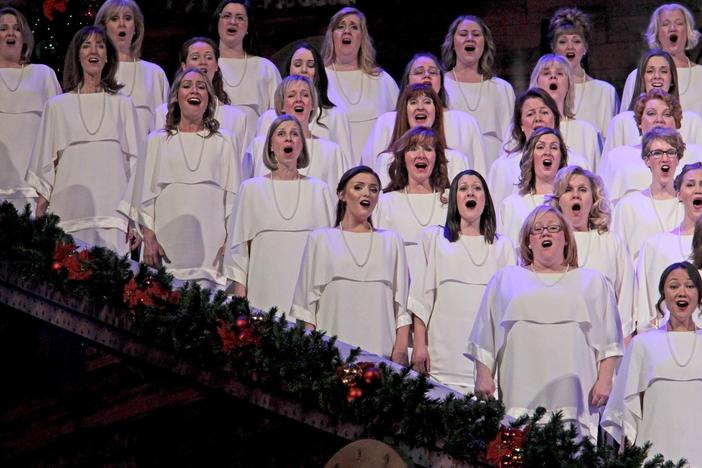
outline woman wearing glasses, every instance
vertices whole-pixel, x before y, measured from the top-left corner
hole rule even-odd
[[[574,236],[567,221],[557,209],[544,205],[533,210],[524,222],[519,237],[520,266],[509,266],[497,271],[487,287],[469,339],[467,356],[476,363],[475,394],[480,397],[492,396],[497,389],[506,409],[506,417],[512,420],[541,406],[550,412],[561,411],[564,421],[574,424],[580,435],[596,439],[599,418],[598,409],[607,402],[618,357],[622,355],[623,340],[615,298],[604,276],[593,270],[578,267],[578,255]]]

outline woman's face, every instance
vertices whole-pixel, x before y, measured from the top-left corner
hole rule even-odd
[[[580,34],[562,34],[557,37],[554,49],[555,54],[565,57],[573,69],[575,70],[579,68],[583,57],[587,52],[587,46]]]
[[[11,14],[3,14],[0,18],[0,57],[6,58],[10,61],[19,63],[21,56],[23,44],[23,36],[20,25],[17,18]]]
[[[302,75],[307,77],[314,82],[316,73],[315,62],[314,56],[310,50],[303,48],[298,48],[291,57],[290,70],[290,75]]]
[[[356,220],[364,220],[370,217],[377,204],[380,191],[380,186],[378,180],[373,174],[367,173],[359,173],[352,177],[347,183],[343,190],[338,193],[338,198],[346,204],[345,218],[350,217]]]
[[[274,131],[270,143],[271,149],[278,163],[284,165],[296,165],[297,159],[301,153],[303,146],[303,136],[297,123],[289,120],[282,122]]]
[[[550,134],[541,135],[534,148],[533,155],[533,162],[536,179],[545,182],[552,183],[559,168],[561,157],[561,149],[559,140],[556,135]]]
[[[569,84],[566,72],[560,64],[554,63],[544,65],[537,78],[537,86],[544,90],[558,103],[564,103]]]
[[[199,73],[191,71],[183,76],[178,89],[178,103],[182,116],[197,117],[202,118],[207,108],[209,101],[209,95],[207,89],[207,84],[206,79]]]
[[[540,266],[553,267],[563,265],[564,261],[564,251],[566,244],[564,227],[558,217],[553,212],[546,212],[537,216],[530,232],[528,246],[533,253],[534,263]],[[546,230],[550,226],[560,226],[560,231],[553,233]],[[540,234],[535,234],[534,229],[544,229]]]
[[[453,40],[453,44],[457,60],[468,65],[478,63],[483,54],[485,47],[485,39],[482,29],[479,24],[474,21],[468,20],[464,20],[458,26],[454,34]]]
[[[458,212],[461,218],[468,223],[471,224],[479,220],[485,207],[485,193],[484,188],[479,178],[473,175],[463,175],[459,180],[457,184],[456,201]]]
[[[668,9],[661,12],[658,19],[658,40],[663,50],[669,53],[673,56],[684,54],[685,47],[688,39],[687,34],[687,25],[685,17],[683,13],[680,9]]]
[[[681,155],[674,156],[666,153],[677,150],[664,140],[655,139],[651,143],[649,149],[649,155],[645,156],[644,161],[651,170],[654,183],[667,186],[673,182]]]
[[[408,173],[409,179],[421,184],[429,179],[432,173],[436,159],[435,147],[432,141],[427,141],[412,142],[404,154],[404,160]]]
[[[133,11],[129,8],[117,8],[112,11],[110,15],[106,18],[105,27],[108,36],[117,50],[121,53],[129,54],[131,49],[132,40],[135,34],[136,26]]]
[[[311,93],[308,85],[300,81],[295,81],[288,85],[284,95],[283,108],[284,113],[286,114],[295,116],[300,122],[308,122],[311,114],[313,110],[312,105]]]
[[[522,106],[521,113],[521,128],[527,139],[528,139],[536,128],[543,127],[554,128],[555,124],[555,116],[553,112],[544,102],[541,98],[532,97],[525,100]]]
[[[429,96],[423,95],[419,95],[409,99],[407,102],[407,114],[410,127],[413,128],[420,126],[427,128],[431,128],[434,123],[436,115],[436,110],[434,102]]]
[[[645,103],[641,119],[640,129],[643,135],[654,128],[665,128],[676,129],[676,123],[671,110],[664,101],[657,99],[650,99]]]
[[[692,319],[692,314],[698,309],[699,299],[699,293],[695,285],[686,270],[682,269],[677,269],[670,272],[664,283],[664,301],[671,315],[671,319],[675,319],[678,323],[690,323]]]
[[[218,33],[220,41],[231,46],[242,44],[246,34],[248,33],[248,16],[245,7],[239,3],[230,3],[225,6],[220,14],[218,25]]]
[[[342,17],[333,32],[333,42],[335,55],[344,57],[358,57],[361,44],[361,21],[358,15],[354,14],[350,14]]]
[[[184,68],[198,68],[205,74],[211,83],[218,68],[217,58],[214,50],[210,45],[204,42],[196,42],[188,47],[188,52],[185,62],[180,65]]]
[[[430,84],[433,90],[438,94],[441,89],[441,72],[439,67],[431,57],[421,56],[412,63],[409,76],[409,84],[423,83]]]
[[[95,77],[101,76],[102,71],[107,62],[107,52],[106,45],[101,36],[95,34],[91,34],[81,43],[79,50],[79,58],[81,67],[84,75]]]
[[[678,198],[683,205],[686,218],[691,219],[698,219],[702,213],[702,169],[697,169],[686,172],[683,177],[678,195]]]
[[[646,93],[652,89],[657,88],[662,90],[668,92],[670,87],[672,78],[669,63],[663,56],[652,56],[647,62],[643,76]]]
[[[588,220],[593,203],[593,196],[592,185],[588,177],[580,174],[577,174],[570,177],[564,192],[559,198],[559,206],[562,212],[576,231],[588,231]]]

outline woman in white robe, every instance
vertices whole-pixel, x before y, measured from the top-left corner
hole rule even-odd
[[[641,151],[641,144],[634,146],[624,146],[613,149],[603,156],[598,172],[605,184],[611,201],[615,203],[628,192],[642,190],[651,185],[651,173],[644,161]],[[655,128],[679,129],[683,111],[675,98],[662,90],[654,88],[646,93],[640,95],[636,102],[635,109],[635,117],[641,133],[645,134]],[[702,147],[691,144],[687,144],[678,168],[681,169],[683,165],[702,160]]]
[[[576,243],[568,223],[559,211],[549,206],[541,206],[533,211],[525,221],[519,237],[520,266],[508,266],[496,272],[486,289],[469,339],[467,356],[476,363],[475,394],[480,397],[492,396],[497,391],[506,408],[506,420],[513,420],[525,414],[532,414],[537,407],[543,407],[549,412],[561,411],[565,423],[574,423],[579,435],[597,439],[598,409],[607,402],[618,357],[622,355],[623,340],[615,298],[604,276],[593,270],[578,267]]]
[[[131,98],[137,113],[139,131],[143,137],[153,130],[160,128],[156,124],[156,111],[159,106],[167,103],[169,92],[169,85],[165,74],[159,65],[140,59],[145,30],[143,14],[134,0],[107,0],[100,8],[95,16],[95,24],[103,27],[118,52],[118,64],[116,77],[117,82],[125,86],[120,91]]]
[[[649,91],[654,88],[658,88],[669,93],[680,102],[678,91],[679,83],[675,64],[672,57],[666,52],[659,49],[654,49],[643,56],[639,65],[636,80],[636,86],[634,90],[634,98],[631,103],[629,109],[618,114],[610,121],[603,150],[603,155],[613,148],[625,145],[633,146],[639,143],[640,137],[640,131],[634,113],[634,102],[641,94]],[[681,124],[679,130],[685,142],[696,144],[702,144],[702,118],[697,113],[683,110]]]
[[[400,86],[402,93],[399,98],[396,111],[383,114],[378,118],[361,155],[361,162],[375,169],[381,177],[381,182],[386,183],[382,179],[383,173],[376,167],[375,162],[379,155],[385,151],[387,147],[407,130],[403,124],[408,120],[414,120],[408,114],[406,91],[410,89],[407,85],[422,84],[430,85],[439,98],[434,102],[435,114],[442,113],[443,131],[448,149],[462,153],[468,160],[469,166],[482,174],[486,173],[488,165],[494,158],[486,159],[482,135],[476,119],[465,112],[447,109],[445,103],[445,92],[443,88],[444,77],[437,59],[430,53],[419,53],[414,56],[406,66]],[[429,120],[415,124],[436,128]]]
[[[399,89],[392,77],[377,65],[375,50],[368,32],[365,15],[356,8],[346,7],[338,11],[330,20],[324,38],[322,50],[326,74],[329,82],[328,95],[331,101],[347,114],[351,128],[352,146],[351,164],[355,165],[359,163],[363,148],[374,125],[379,116],[394,109],[398,98]]]
[[[601,425],[621,445],[629,443],[641,446],[647,442],[653,443],[648,452],[651,457],[659,452],[668,460],[687,459],[687,466],[702,466],[702,449],[699,443],[699,421],[702,417],[702,406],[699,399],[702,394],[702,346],[697,346],[701,333],[694,320],[699,319],[702,295],[702,280],[696,267],[687,262],[673,263],[665,269],[659,281],[658,317],[664,316],[664,310],[669,313],[670,319],[659,328],[636,336],[626,351],[620,367],[608,402],[602,417]]]
[[[611,210],[601,178],[591,172],[576,166],[567,166],[557,172],[554,184],[554,192],[550,200],[551,206],[560,210],[571,225],[578,250],[578,265],[603,273],[616,296],[622,331],[626,343],[636,328],[633,303],[634,295],[635,269],[626,246],[616,233],[610,232]]]
[[[341,340],[404,365],[408,365],[408,344],[411,316],[407,310],[409,278],[402,240],[396,232],[374,228],[371,219],[380,191],[379,179],[368,166],[355,166],[343,175],[337,188],[338,199],[334,227],[318,229],[309,234],[297,283],[291,314],[295,318],[304,322],[308,328],[315,328]]]
[[[693,112],[702,116],[702,66],[692,63],[685,52],[695,48],[699,42],[700,32],[696,30],[695,21],[693,15],[685,6],[675,3],[660,5],[652,14],[646,33],[647,46],[651,49],[662,49],[673,57],[679,82],[679,99],[684,110]],[[633,93],[636,83],[637,70],[633,70],[628,76],[622,93],[621,112],[630,108],[630,104],[636,97]]]
[[[472,169],[460,173],[451,183],[445,227],[435,226],[427,227],[421,232],[419,241],[421,252],[416,259],[418,263],[414,270],[417,276],[411,283],[408,308],[413,315],[414,333],[412,360],[413,366],[419,372],[428,373],[442,383],[465,394],[472,393],[474,385],[473,369],[467,366],[464,355],[467,351],[467,341],[485,288],[495,271],[503,267],[516,264],[514,248],[509,239],[496,233],[496,217],[486,182],[480,174]]]
[[[555,12],[550,21],[549,28],[549,35],[551,39],[551,50],[556,54],[565,58],[571,66],[575,83],[575,91],[573,112],[576,119],[586,121],[595,127],[603,137],[607,136],[607,125],[618,110],[618,97],[615,89],[610,83],[590,77],[582,66],[586,60],[589,50],[592,27],[590,16],[577,8],[561,8]]]
[[[443,66],[447,73],[444,85],[447,96],[447,107],[452,110],[468,113],[476,119],[482,132],[486,158],[486,170],[490,167],[501,152],[501,147],[505,144],[504,135],[507,134],[515,98],[514,91],[510,83],[496,76],[493,67],[496,54],[495,42],[488,26],[481,18],[471,15],[463,15],[456,18],[449,27],[441,49]]]
[[[33,145],[40,125],[42,112],[47,101],[61,92],[55,73],[49,67],[39,64],[31,64],[30,59],[34,42],[32,31],[25,17],[16,9],[10,7],[0,8],[0,142],[0,202],[10,201],[18,211],[22,212],[28,203],[33,210],[37,193],[25,180]]]
[[[309,165],[299,170],[302,175],[315,178],[323,181],[330,187],[335,187],[347,168],[345,159],[340,146],[333,142],[313,135],[310,125],[314,118],[318,97],[310,79],[302,75],[289,75],[281,83],[276,90],[275,99],[275,111],[280,115],[287,114],[295,117],[300,123],[309,155]],[[257,136],[246,151],[242,165],[245,177],[258,177],[270,173],[264,162],[265,137]]]
[[[528,215],[538,206],[544,204],[546,196],[553,192],[555,178],[558,170],[568,165],[568,156],[562,137],[558,131],[547,127],[540,127],[533,131],[526,143],[520,162],[521,171],[518,186],[519,191],[507,197],[500,206],[498,213],[498,231],[510,238],[513,242],[517,242],[520,229]]]
[[[27,181],[38,193],[36,212],[38,217],[48,211],[61,217],[59,225],[68,233],[88,244],[109,248],[123,256],[129,251],[128,236],[132,247],[138,245],[136,232],[128,227],[128,218],[117,211],[127,189],[128,182],[135,169],[141,140],[137,127],[135,110],[130,99],[116,91],[121,87],[114,78],[118,54],[100,26],[83,27],[74,36],[69,45],[64,67],[63,84],[66,93],[56,96],[48,101],[43,113],[27,174]]]
[[[443,224],[446,218],[447,204],[446,191],[450,185],[448,177],[445,149],[442,141],[435,131],[420,126],[410,130],[394,143],[391,149],[394,156],[390,169],[390,182],[384,188],[378,202],[377,210],[373,213],[375,226],[397,232],[403,240],[412,280],[417,277],[414,268],[416,264],[415,260],[421,253],[418,237],[422,229],[428,226]]]
[[[186,68],[176,75],[169,99],[169,110],[165,128],[151,133],[147,140],[145,154],[141,161],[136,181],[131,184],[135,187],[135,208],[144,238],[143,261],[154,267],[164,266],[176,279],[196,282],[209,289],[224,289],[227,283],[222,267],[229,220],[240,181],[239,164],[229,133],[225,130],[220,131],[218,123],[214,117],[217,104],[217,98],[206,74],[197,68]]]
[[[294,116],[285,114],[277,118],[270,127],[264,148],[263,161],[270,171],[268,175],[245,180],[240,187],[232,217],[230,246],[225,258],[225,272],[233,283],[233,292],[235,296],[247,298],[250,305],[267,311],[273,307],[277,307],[278,314],[288,313],[292,304],[294,290],[308,232],[318,228],[330,226],[333,220],[333,206],[328,186],[323,181],[302,175],[299,170],[306,167],[310,162],[301,125]]]
[[[675,188],[677,196],[684,208],[684,216],[679,225],[671,231],[657,234],[649,238],[643,245],[639,254],[636,273],[637,283],[636,302],[637,326],[638,331],[645,331],[654,325],[657,313],[656,304],[658,297],[658,282],[662,273],[669,264],[689,259],[692,251],[692,241],[696,222],[702,214],[702,162],[683,166],[681,173],[675,178]]]

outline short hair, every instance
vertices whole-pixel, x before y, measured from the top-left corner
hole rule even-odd
[[[660,317],[664,317],[664,313],[661,306],[665,300],[665,283],[668,277],[673,271],[681,269],[686,271],[690,279],[693,283],[697,291],[698,297],[697,310],[702,312],[702,279],[698,270],[699,267],[687,261],[672,263],[664,270],[659,281],[658,287],[659,295],[659,299],[656,303],[656,309]],[[700,226],[700,221],[698,220],[695,226],[695,237],[698,233],[698,226]],[[693,244],[694,242],[694,235],[693,237]]]
[[[548,35],[550,39],[551,49],[554,50],[558,37],[565,34],[576,34],[580,36],[588,48],[591,41],[592,23],[591,16],[576,7],[565,7],[557,10],[550,19],[549,26]]]
[[[318,98],[318,106],[320,110],[333,108],[335,105],[328,97],[328,80],[324,66],[324,62],[318,49],[312,44],[306,41],[300,41],[291,47],[289,56],[286,58],[283,78],[290,74],[292,58],[296,51],[303,49],[310,51],[314,59],[315,76],[313,82]],[[326,127],[321,120],[321,111],[316,123],[322,126]]]
[[[379,176],[370,167],[363,165],[359,165],[349,169],[341,176],[336,189],[337,196],[344,191],[347,185],[352,178],[359,174],[365,173],[372,174],[375,178],[380,189],[381,184]],[[337,203],[335,223],[335,227],[339,226],[346,212],[346,202],[338,198]],[[372,226],[372,220],[370,216],[367,219],[368,223]]]
[[[407,131],[405,134],[391,144],[389,150],[394,156],[388,170],[390,180],[387,186],[382,190],[385,192],[390,192],[403,189],[409,184],[409,178],[405,158],[405,153],[414,145],[430,142],[434,146],[436,156],[433,169],[430,177],[430,181],[432,188],[441,194],[449,187],[450,183],[448,176],[447,161],[445,153],[446,149],[444,143],[435,130],[423,127],[417,127]]]
[[[34,36],[31,28],[25,16],[17,9],[8,6],[6,7],[0,8],[0,16],[7,15],[7,14],[15,16],[21,32],[23,41],[20,58],[20,64],[29,64],[34,47]]]
[[[140,59],[145,30],[144,16],[137,3],[133,0],[107,0],[99,9],[95,16],[95,25],[99,25],[106,29],[109,18],[118,11],[127,9],[131,10],[134,17],[135,33],[131,40],[130,52],[136,59]]]
[[[391,136],[391,141],[394,142],[407,132],[410,128],[409,119],[407,111],[407,105],[410,100],[422,96],[428,97],[433,101],[435,108],[435,117],[434,122],[431,128],[435,131],[445,147],[446,143],[443,120],[443,107],[440,98],[429,84],[425,83],[414,83],[403,88],[398,98],[396,110],[397,114],[394,127]]]
[[[685,50],[690,50],[696,47],[700,37],[700,32],[696,31],[694,17],[690,11],[683,5],[674,3],[664,4],[655,9],[650,18],[645,36],[649,48],[660,48],[661,46],[658,40],[659,26],[659,20],[661,15],[664,11],[677,10],[681,11],[685,19],[687,36],[687,42],[685,46]]]
[[[277,87],[274,94],[274,105],[276,113],[280,115],[284,113],[284,102],[286,97],[287,91],[292,84],[297,83],[304,83],[308,88],[310,92],[311,104],[310,114],[308,118],[308,122],[312,122],[318,105],[316,89],[308,77],[300,75],[290,75],[285,77]]]
[[[428,58],[434,62],[440,73],[440,88],[438,95],[444,108],[448,108],[448,96],[444,88],[444,71],[442,66],[437,57],[429,52],[419,52],[421,53],[416,53],[406,65],[402,75],[399,87],[401,89],[405,89],[410,84],[409,79],[412,69],[413,63],[420,58]]]
[[[343,18],[349,15],[355,15],[359,18],[361,37],[360,46],[358,54],[358,66],[364,73],[375,76],[379,75],[381,70],[376,61],[376,51],[371,37],[368,31],[366,16],[361,11],[356,8],[350,7],[344,7],[331,17],[324,36],[322,47],[322,55],[325,66],[331,66],[335,62],[336,56],[336,51],[334,50],[333,33]]]
[[[301,136],[302,142],[302,149],[300,154],[297,159],[296,167],[299,169],[307,167],[310,162],[310,158],[306,143],[306,140],[299,120],[294,116],[286,114],[281,114],[272,123],[269,128],[263,150],[262,160],[266,168],[267,168],[273,172],[278,169],[278,163],[271,149],[271,143],[274,133],[280,125],[287,121],[292,121],[297,126]]]
[[[196,36],[185,41],[181,47],[179,54],[179,60],[182,68],[187,68],[186,63],[188,56],[190,47],[197,43],[202,43],[206,44],[212,48],[215,56],[216,63],[221,55],[217,43],[208,37],[200,36]],[[231,102],[229,97],[224,88],[223,76],[220,67],[218,65],[211,82],[217,99],[225,104],[230,104]]]
[[[595,230],[600,234],[608,232],[611,221],[611,206],[605,190],[604,184],[600,176],[579,166],[573,165],[569,165],[559,170],[554,181],[554,193],[548,196],[548,203],[555,208],[561,209],[560,204],[560,198],[565,192],[572,177],[579,175],[586,177],[589,181],[593,202],[588,215],[588,230]]]
[[[517,186],[519,195],[524,195],[530,193],[534,190],[536,182],[536,174],[534,168],[534,164],[533,155],[535,147],[543,135],[556,135],[560,146],[560,162],[558,168],[561,169],[567,165],[567,148],[559,130],[545,127],[540,127],[535,130],[527,141],[520,162],[520,177]]]
[[[677,150],[677,158],[679,162],[683,157],[686,146],[679,132],[670,128],[658,127],[660,128],[655,128],[643,135],[642,142],[641,156],[644,160],[650,151],[651,145],[656,141],[663,141],[665,142]]]
[[[570,118],[575,118],[574,106],[575,96],[575,82],[571,66],[565,58],[561,56],[553,54],[544,54],[537,62],[532,71],[530,78],[530,87],[538,87],[537,80],[543,69],[549,66],[554,65],[558,66],[565,72],[568,83],[568,88],[565,97],[563,112],[563,117]]]
[[[214,11],[210,23],[210,34],[217,43],[219,43],[221,39],[218,30],[220,15],[225,7],[229,4],[239,4],[244,7],[248,20],[247,27],[248,34],[245,35],[243,39],[243,47],[245,51],[252,53],[256,53],[257,51],[251,49],[255,46],[254,40],[257,35],[255,29],[255,9],[253,3],[249,0],[222,0],[217,6]]]
[[[571,268],[578,268],[578,262],[577,247],[572,229],[570,224],[560,210],[549,205],[544,204],[536,207],[526,218],[520,230],[519,237],[519,257],[520,263],[524,266],[531,265],[534,261],[533,251],[529,247],[529,239],[531,232],[538,218],[548,213],[553,213],[559,220],[565,237],[564,256],[564,263]]]
[[[653,49],[642,56],[638,66],[635,84],[632,96],[638,96],[646,90],[644,76],[650,59],[654,57],[662,57],[667,61],[670,72],[670,86],[667,92],[679,101],[678,79],[677,68],[671,55],[667,52],[660,49]],[[632,99],[629,105],[629,110],[633,111],[634,109],[635,99]]]
[[[180,86],[186,74],[191,72],[196,73],[202,77],[206,84],[208,95],[208,104],[203,116],[203,124],[205,129],[208,130],[208,137],[217,132],[219,128],[219,123],[215,117],[217,102],[216,96],[212,85],[204,72],[197,68],[186,68],[181,70],[177,73],[171,86],[168,98],[168,102],[165,129],[169,135],[174,135],[179,131],[178,128],[181,118],[181,111],[178,99],[178,94]]]
[[[522,109],[525,103],[529,99],[541,99],[547,107],[551,110],[554,115],[554,128],[559,128],[561,119],[560,113],[557,105],[554,99],[543,89],[536,87],[531,87],[516,97],[512,121],[511,140],[515,142],[515,146],[511,148],[505,148],[505,150],[511,153],[523,150],[526,143],[527,138],[521,127],[522,113]]]
[[[479,179],[483,190],[485,201],[484,208],[479,221],[479,229],[481,234],[489,244],[493,243],[496,237],[496,213],[487,182],[480,173],[472,169],[467,169],[457,174],[453,179],[450,186],[448,201],[447,213],[445,226],[443,232],[445,238],[451,242],[456,242],[460,236],[460,229],[461,217],[458,210],[458,205],[456,201],[459,181],[464,176],[474,176]]]
[[[642,93],[636,97],[633,110],[636,123],[639,128],[639,132],[641,132],[640,127],[644,110],[647,103],[652,100],[658,100],[663,101],[670,110],[675,122],[676,129],[679,129],[681,126],[683,114],[682,108],[679,102],[675,97],[660,89],[654,88],[645,93]]]
[[[696,170],[702,170],[702,162],[697,162],[684,165],[680,173],[675,177],[674,182],[674,189],[676,193],[680,191],[682,184],[683,179],[685,175],[689,172]]]
[[[494,39],[490,29],[487,25],[480,17],[472,15],[461,15],[454,20],[449,27],[441,47],[441,53],[444,69],[449,70],[454,68],[456,64],[456,54],[453,43],[454,36],[460,24],[464,21],[473,21],[479,25],[483,34],[485,44],[483,53],[478,62],[478,71],[487,81],[496,75],[493,68],[496,55],[496,48]]]
[[[116,82],[115,77],[118,65],[117,56],[117,52],[114,46],[107,36],[105,29],[100,26],[85,26],[75,33],[69,44],[65,57],[64,62],[63,86],[64,92],[70,92],[78,88],[81,84],[83,80],[83,71],[79,56],[82,43],[87,40],[90,36],[94,35],[102,39],[105,45],[107,61],[102,70],[101,75],[101,85],[104,91],[110,94],[114,94],[124,86]]]

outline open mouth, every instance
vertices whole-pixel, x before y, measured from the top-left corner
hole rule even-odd
[[[548,248],[552,247],[553,243],[551,240],[547,239],[546,239],[541,242],[541,246],[544,248]]]
[[[663,87],[663,81],[652,81],[651,84],[652,87],[659,88]]]
[[[686,299],[680,299],[676,300],[676,305],[681,309],[685,309],[689,306],[690,302]]]
[[[297,105],[293,107],[294,112],[297,113],[302,113],[304,110],[304,106],[298,105]]]
[[[123,38],[127,36],[126,31],[121,31],[117,33],[118,37]]]
[[[477,202],[474,200],[468,200],[466,203],[466,207],[470,209],[472,209],[476,207],[477,206]]]
[[[226,29],[227,33],[234,34],[236,34],[238,30],[236,27],[229,27]]]
[[[350,45],[352,42],[353,41],[349,38],[342,38],[342,44],[345,45]]]
[[[695,208],[699,208],[702,207],[702,198],[698,197],[694,198],[692,203]]]
[[[198,97],[193,96],[186,99],[189,104],[195,105],[199,105],[201,103],[201,99]]]
[[[567,52],[565,55],[565,57],[569,60],[573,60],[575,57],[576,56],[574,52]]]
[[[293,147],[291,146],[286,146],[283,148],[283,152],[287,154],[291,154],[293,151]]]
[[[581,205],[578,203],[574,203],[571,208],[572,211],[576,213],[579,213],[581,210]]]
[[[670,166],[666,164],[662,165],[661,166],[661,171],[664,173],[668,173],[670,170]]]
[[[677,43],[678,39],[678,35],[674,33],[675,34],[671,34],[669,37],[670,42],[674,44]]]
[[[6,41],[7,46],[8,45],[14,45],[16,44],[16,40],[12,38],[8,39]]]
[[[556,91],[558,89],[558,85],[555,83],[550,83],[548,87],[550,91]]]
[[[464,48],[465,51],[469,52],[473,52],[476,50],[476,46],[472,44],[467,44]]]
[[[415,168],[420,170],[424,170],[428,168],[428,163],[421,161],[420,162],[416,162],[414,165]]]
[[[544,167],[549,168],[553,165],[553,161],[550,159],[544,159],[542,163]]]
[[[416,113],[414,117],[416,122],[424,122],[427,120],[428,116],[426,113]]]
[[[100,60],[96,57],[90,57],[88,60],[89,63],[94,64],[98,63],[99,61]]]
[[[371,203],[370,200],[361,200],[360,203],[361,206],[366,207],[370,207]]]

